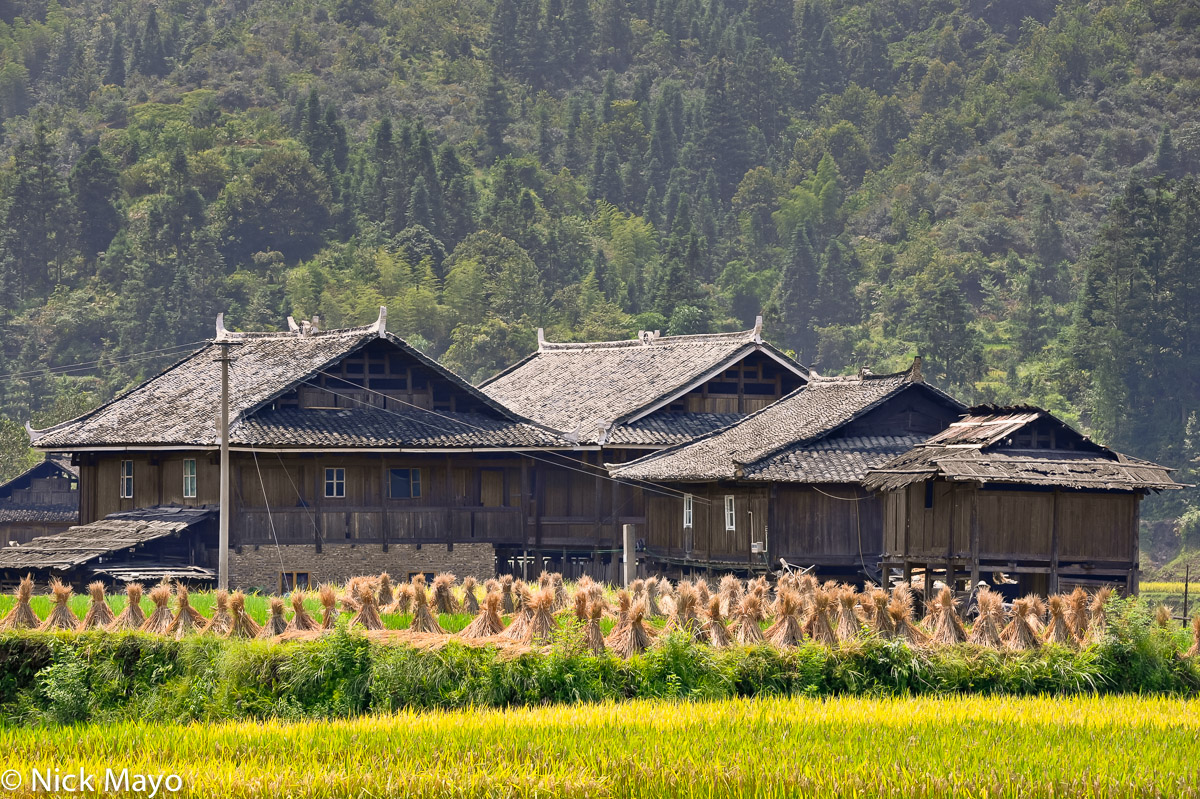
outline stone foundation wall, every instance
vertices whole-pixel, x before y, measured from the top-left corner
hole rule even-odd
[[[387,571],[395,582],[406,580],[414,573],[452,572],[460,579],[470,575],[481,580],[495,576],[495,551],[491,544],[479,543],[430,544],[423,545],[390,543],[386,552],[378,545],[325,544],[319,554],[314,545],[244,546],[230,551],[230,587],[245,590],[258,589],[273,593],[279,590],[279,572],[309,572],[312,587],[324,582],[343,583],[351,577]]]

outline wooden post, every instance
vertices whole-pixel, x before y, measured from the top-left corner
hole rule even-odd
[[[1058,515],[1059,505],[1059,490],[1055,489],[1053,493],[1052,512],[1051,545],[1051,563],[1048,589],[1048,593],[1055,594],[1059,592],[1059,519]]]
[[[972,488],[970,524],[971,587],[969,591],[974,592],[980,580],[980,557],[979,553],[980,537],[978,510],[979,487]]]
[[[1183,619],[1185,626],[1189,619],[1188,611],[1189,605],[1190,564],[1185,564],[1185,574],[1183,600]]]
[[[219,523],[218,580],[218,588],[227,590],[229,585],[229,542],[230,510],[229,417],[229,349],[230,343],[226,338],[218,341],[221,353],[218,359],[221,365],[220,431]],[[223,328],[222,320],[218,320],[218,328]]]
[[[622,528],[623,536],[622,556],[623,564],[623,587],[628,588],[636,576],[635,528],[634,524],[625,524]]]

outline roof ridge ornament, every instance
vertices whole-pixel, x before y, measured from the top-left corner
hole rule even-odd
[[[380,306],[379,313],[375,326],[376,331],[379,337],[383,338],[386,334],[386,321],[387,311],[386,306]]]
[[[909,371],[909,382],[918,383],[924,383],[922,368],[923,359],[921,355],[918,355],[914,357],[913,363]]]
[[[763,343],[762,333],[763,317],[761,314],[756,316],[755,324],[753,328],[753,341],[758,344]]]
[[[301,330],[300,326],[294,320],[293,316],[289,315],[286,319],[289,331],[293,333],[299,334]]]
[[[219,312],[216,318],[215,327],[216,332],[215,337],[215,341],[223,341],[232,338],[229,331],[225,328],[224,321],[224,312]]]
[[[543,352],[546,342],[545,332],[543,327],[538,327],[537,332],[538,352]]]

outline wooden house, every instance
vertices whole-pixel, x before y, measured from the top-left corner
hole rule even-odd
[[[687,443],[610,469],[614,478],[666,484],[674,493],[652,493],[646,498],[645,557],[658,567],[685,572],[777,568],[781,559],[800,566],[815,566],[824,574],[852,579],[877,574],[882,550],[883,526],[882,503],[861,486],[868,469],[885,463],[958,419],[965,406],[922,380],[919,358],[910,370],[899,374],[826,378],[812,375],[809,384],[741,421]]]
[[[383,308],[376,324],[322,332],[306,322],[282,333],[235,333],[218,324],[217,340],[116,399],[74,420],[32,433],[33,447],[71,453],[79,467],[80,521],[84,526],[122,512],[165,507],[212,507],[219,499],[218,420],[221,392],[220,348],[228,342],[230,353],[230,430],[232,510],[230,567],[231,585],[273,590],[386,570],[401,580],[416,572],[452,571],[461,576],[495,574],[495,550],[524,546],[533,485],[531,452],[571,451],[575,446],[553,431],[528,421],[388,332]],[[192,566],[216,568],[216,548],[205,538],[187,550]]]
[[[631,340],[577,343],[550,343],[539,330],[539,350],[479,386],[487,395],[524,417],[556,431],[579,447],[576,453],[543,457],[535,466],[528,539],[501,566],[516,572],[536,572],[544,566],[574,577],[584,573],[616,582],[622,524],[646,525],[646,496],[655,490],[633,480],[609,480],[605,464],[622,463],[702,436],[756,413],[807,382],[807,370],[762,339],[761,317],[752,330],[721,334],[666,336],[647,330]]]
[[[37,537],[58,532],[78,523],[79,511],[78,471],[68,458],[52,456],[0,486],[0,547],[23,544]]]
[[[1075,583],[1119,583],[1136,592],[1139,555],[1139,501],[1149,492],[1179,488],[1165,467],[1125,456],[1093,442],[1044,410],[1030,407],[1000,408],[978,407],[937,435],[872,471],[863,483],[882,497],[884,513],[883,566],[909,574],[922,569],[928,585],[936,574],[949,585],[1000,573],[1017,577],[1017,591],[1058,592],[1063,581]]]

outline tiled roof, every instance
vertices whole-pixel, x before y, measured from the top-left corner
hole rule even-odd
[[[216,511],[209,509],[149,508],[142,511],[126,512],[84,525],[72,527],[62,532],[39,537],[21,546],[0,548],[0,569],[20,570],[29,569],[49,569],[66,570],[111,553],[123,552],[154,540],[178,533],[192,525],[210,518]]]
[[[807,373],[784,354],[762,341],[760,327],[751,330],[733,333],[662,337],[649,332],[627,341],[577,343],[554,343],[540,340],[538,351],[479,386],[484,392],[521,415],[553,429],[577,436],[581,443],[607,442],[610,429],[686,388],[693,383],[756,350],[765,351],[803,376]],[[626,443],[636,443],[637,431],[627,431]]]
[[[851,483],[861,481],[870,469],[885,463],[923,440],[923,436],[840,436],[835,434],[807,445],[799,444],[785,449],[744,468],[743,480],[818,483]]]
[[[744,419],[746,414],[730,413],[684,413],[659,411],[636,421],[614,427],[607,439],[607,444],[633,446],[667,446],[687,442]]]
[[[217,445],[217,411],[220,401],[220,369],[218,344],[210,344],[118,398],[74,420],[33,433],[33,446],[43,449],[104,446]],[[257,443],[274,443],[260,436],[272,423],[250,423],[250,416],[273,400],[375,340],[383,338],[495,411],[497,418],[527,438],[536,437],[526,421],[383,328],[384,316],[381,310],[380,322],[368,326],[319,332],[259,333],[222,333],[238,345],[231,347],[230,388],[231,443],[242,425],[250,424]],[[433,429],[425,420],[429,413],[414,410],[411,420],[407,411],[390,411],[386,417],[397,430],[390,437],[401,440],[415,428]],[[290,443],[304,437],[296,431],[307,428],[317,444],[315,430],[328,423],[327,415],[318,413],[307,423],[291,416],[286,424],[274,422]],[[383,428],[383,419],[364,414],[363,428],[378,436]]]
[[[0,523],[22,522],[27,523],[57,523],[78,521],[79,515],[78,507],[67,505],[26,506],[17,506],[4,502],[0,502]]]
[[[844,444],[817,444],[844,425],[901,392],[914,387],[934,393],[954,405],[958,402],[920,381],[919,374],[911,371],[892,375],[837,378],[814,377],[808,385],[735,424],[689,443],[656,453],[611,470],[614,477],[652,481],[701,481],[731,479],[772,480],[794,482],[837,482],[841,475],[853,475],[856,481],[866,472],[859,464],[874,460],[887,448],[901,446],[887,437],[843,440]]]
[[[337,409],[312,409],[282,408],[261,411],[241,422],[231,433],[230,445],[315,446],[326,448],[372,448],[377,447],[432,448],[497,448],[564,447],[569,445],[558,436],[535,425],[470,413],[434,412],[413,408],[396,411],[371,408]]]
[[[986,406],[972,409],[968,414],[945,430],[871,471],[863,484],[871,490],[888,490],[939,477],[953,481],[1119,491],[1179,489],[1185,487],[1171,480],[1168,467],[1125,456],[1089,441],[1047,411],[1031,407],[1003,408]],[[1029,425],[1040,421],[1053,423],[1079,446],[1073,449],[1015,448],[1009,443],[1012,435]]]

